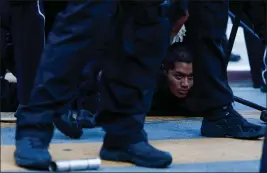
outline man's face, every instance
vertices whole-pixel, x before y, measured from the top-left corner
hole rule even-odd
[[[192,63],[177,62],[175,63],[174,64],[174,68],[169,70],[166,75],[167,75],[170,90],[176,97],[181,98],[185,98],[187,95],[190,89],[193,85],[193,74]]]

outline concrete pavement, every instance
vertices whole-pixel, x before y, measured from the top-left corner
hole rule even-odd
[[[148,117],[146,123],[145,128],[149,136],[149,139],[154,146],[172,153],[174,160],[173,164],[168,169],[152,169],[137,167],[130,164],[103,161],[100,171],[103,172],[141,172],[145,171],[168,172],[207,172],[218,172],[222,171],[231,172],[257,172],[259,167],[259,161],[261,153],[262,139],[253,141],[254,140],[243,140],[216,138],[205,138],[200,135],[201,118],[171,117]],[[50,149],[54,160],[63,160],[74,159],[93,158],[98,157],[98,153],[101,146],[104,133],[101,128],[97,128],[93,129],[85,129],[83,136],[80,140],[73,140],[66,137],[58,131],[55,132]],[[1,171],[29,171],[15,166],[13,158],[14,146],[14,141],[15,127],[13,123],[9,125],[1,128]],[[241,113],[251,121],[260,124],[264,125],[259,119],[259,112],[253,111],[241,111]]]

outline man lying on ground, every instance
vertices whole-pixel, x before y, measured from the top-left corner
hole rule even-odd
[[[186,104],[187,99],[190,94],[190,90],[193,85],[193,63],[192,65],[193,58],[190,52],[185,45],[181,42],[177,42],[170,46],[167,53],[158,76],[157,87],[155,90],[150,111],[147,115],[175,116],[193,116],[194,113],[189,110]]]
[[[165,58],[162,64],[162,68],[159,72],[157,86],[155,89],[150,111],[149,110],[148,115],[173,116],[186,116],[190,117],[195,116],[203,116],[198,112],[193,112],[188,105],[188,101],[190,101],[190,90],[193,86],[193,66],[192,62],[194,58],[191,53],[187,46],[182,42],[178,42],[170,46],[168,50]],[[85,107],[77,111],[78,113],[76,120],[72,117],[72,111],[70,111],[69,118],[73,124],[71,129],[68,129],[68,133],[73,133],[73,132],[81,130],[81,128],[93,128],[97,126],[97,122],[94,121],[97,114],[97,108],[92,109]],[[221,126],[222,120],[224,123],[224,119],[220,119],[209,117],[208,118],[204,117],[201,128],[201,132],[202,136],[210,137],[205,133],[212,131],[213,137],[223,137],[222,134],[228,134],[228,125],[224,126]],[[89,102],[86,105],[96,104],[92,102],[97,102],[96,96],[94,99],[88,98]],[[244,123],[248,126],[257,126],[259,129],[262,126],[255,125],[250,123],[244,119]],[[214,130],[213,126],[220,127],[220,131]],[[59,129],[63,133],[68,136],[72,136],[66,133],[65,130]]]

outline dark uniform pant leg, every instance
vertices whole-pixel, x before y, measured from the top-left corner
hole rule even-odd
[[[53,117],[64,113],[68,107],[66,107],[73,97],[74,91],[79,83],[79,78],[85,65],[98,54],[103,52],[105,42],[109,35],[108,32],[117,7],[117,1],[112,1],[108,0],[104,1],[92,1],[88,0],[81,2],[73,2],[69,3],[65,11],[59,13],[56,19],[55,24],[48,38],[48,42],[43,53],[35,82],[36,84],[32,91],[30,102],[28,105],[19,107],[17,122],[17,131],[16,138],[18,139],[21,135],[25,136],[29,135],[33,136],[35,135],[42,136],[48,140],[51,140],[53,129]],[[38,132],[35,130],[40,129]]]
[[[3,59],[5,59],[7,54],[6,55],[7,47],[7,35],[10,28],[9,17],[10,13],[9,12],[9,5],[8,0],[1,0],[0,3],[0,32],[1,36],[0,43],[0,53],[1,67],[0,72],[1,70],[1,75],[5,74],[6,70],[5,65],[4,67]]]
[[[122,29],[116,29],[117,32],[116,43],[111,46],[111,50],[113,50],[113,55],[120,50],[119,47],[123,47],[124,49],[118,56],[114,56],[113,62],[106,63],[103,69],[101,84],[100,102],[100,113],[97,117],[97,121],[101,121],[103,124],[103,128],[107,133],[104,144],[111,145],[116,141],[116,145],[124,144],[130,142],[142,140],[146,140],[146,136],[143,130],[145,115],[149,110],[155,84],[155,79],[169,42],[169,20],[165,17],[161,17],[159,13],[159,3],[146,4],[143,2],[136,1],[136,5],[130,5],[126,2],[121,4],[123,14],[122,25]],[[115,45],[121,45],[116,49]]]
[[[14,47],[14,56],[16,64],[17,71],[16,75],[18,83],[18,98],[20,104],[27,104],[29,100],[32,88],[33,88],[34,82],[35,77],[42,51],[43,51],[45,38],[44,31],[45,18],[43,13],[41,0],[36,0],[34,1],[21,2],[15,1],[10,1],[11,28],[12,40]]]
[[[267,131],[266,129],[265,139],[263,145],[262,155],[260,169],[260,173],[266,173],[267,171]],[[265,64],[265,71],[263,71],[263,75],[262,73],[263,77],[264,83],[267,84],[266,82],[267,78],[267,71],[266,73],[267,68],[266,63],[267,65],[267,52],[265,52],[264,60],[263,60]]]
[[[265,139],[264,141],[262,155],[261,162],[260,173],[266,173],[267,171],[267,128],[266,130]],[[264,67],[265,69],[262,74],[263,80],[266,86],[267,82],[267,40],[266,31],[265,33],[265,42],[264,42],[266,50],[265,51],[264,60],[263,58],[264,66],[266,67]],[[265,4],[266,6],[267,9],[267,4]]]
[[[45,26],[45,31],[46,39],[48,35],[53,26],[55,19],[55,18],[57,14],[65,9],[68,3],[67,1],[44,1],[44,10],[46,19]]]
[[[203,39],[195,40],[194,42],[196,48],[194,51],[196,56],[197,56],[194,60],[194,81],[195,85],[192,90],[194,94],[190,100],[193,103],[191,107],[192,111],[204,111],[210,109],[217,108],[226,105],[230,104],[233,100],[232,92],[228,84],[227,77],[226,66],[226,62],[224,62],[224,53],[220,44],[220,40],[213,39],[209,38],[201,38]]]
[[[101,67],[99,61],[103,60],[104,57],[96,57],[94,61],[90,61],[85,67],[81,75],[81,83],[78,87],[78,93],[75,100],[74,99],[73,108],[78,110],[83,109],[87,110],[91,113],[95,114],[98,106],[99,90],[99,76],[101,69]]]
[[[8,1],[10,0],[1,0],[0,3],[0,15],[1,21],[0,19],[1,28],[8,29],[10,28],[10,23],[9,19],[10,11],[10,6]]]
[[[2,28],[0,28],[1,39],[0,40],[0,50],[1,52],[0,57],[1,55],[0,60],[1,64],[0,65],[0,77],[3,77],[3,79],[6,73],[6,67],[7,69],[6,65],[5,61],[6,61],[8,57],[7,56],[7,38],[6,40],[8,32],[6,29]]]
[[[260,169],[260,173],[267,173],[267,130],[266,132],[265,139],[263,144],[263,148],[261,162]]]
[[[254,87],[259,88],[263,83],[263,81],[261,77],[261,72],[263,68],[263,60],[265,48],[265,46],[262,42],[262,41],[257,38],[244,28],[244,33],[246,46],[248,54],[251,74]],[[253,26],[246,15],[244,15],[244,22],[251,28],[253,28]]]
[[[228,83],[227,74],[227,61],[225,57],[226,56],[223,48],[222,43],[226,30],[228,18],[228,8],[227,1],[208,1],[202,2],[194,1],[189,3],[190,17],[186,24],[187,32],[184,42],[188,44],[194,55],[193,65],[194,75],[194,85],[192,89],[192,97],[189,98],[189,105],[192,111],[205,111],[209,109],[216,108],[233,103],[233,93]]]
[[[267,85],[267,48],[266,48],[264,57],[263,58],[264,67],[263,68],[264,70],[262,72],[262,78],[265,85]]]

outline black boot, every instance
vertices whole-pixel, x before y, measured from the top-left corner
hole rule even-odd
[[[105,142],[105,140],[100,152],[100,155],[101,159],[105,160],[114,161],[125,162],[129,162],[139,166],[154,168],[165,168],[169,166],[172,162],[172,157],[170,153],[159,150],[150,145],[147,141],[134,142],[130,144],[118,145],[117,144],[119,139],[123,141],[126,141],[122,139],[124,138],[118,138],[114,137],[112,141],[113,141],[113,146],[106,144],[109,142]]]
[[[253,124],[249,122],[244,118],[236,111],[234,109],[231,104],[222,108],[220,108],[215,110],[211,110],[206,112],[202,122],[201,130],[201,134],[204,136],[211,137],[229,137],[243,139],[255,139],[263,137],[265,134],[265,127],[259,125]]]
[[[51,162],[51,157],[48,150],[48,144],[44,141],[39,138],[35,137],[29,137],[25,136],[21,138],[16,140],[16,149],[14,153],[15,162],[18,166],[27,168],[32,169],[44,170],[48,170],[49,165]]]
[[[29,121],[28,115],[36,118],[33,113],[24,113],[23,109],[24,105],[19,105],[17,112],[14,114],[17,119],[15,139],[16,140],[15,144],[16,148],[14,154],[15,163],[21,167],[32,169],[44,170],[48,170],[49,165],[52,159],[50,154],[48,150],[54,131],[54,127],[52,123],[45,123],[36,125]]]

